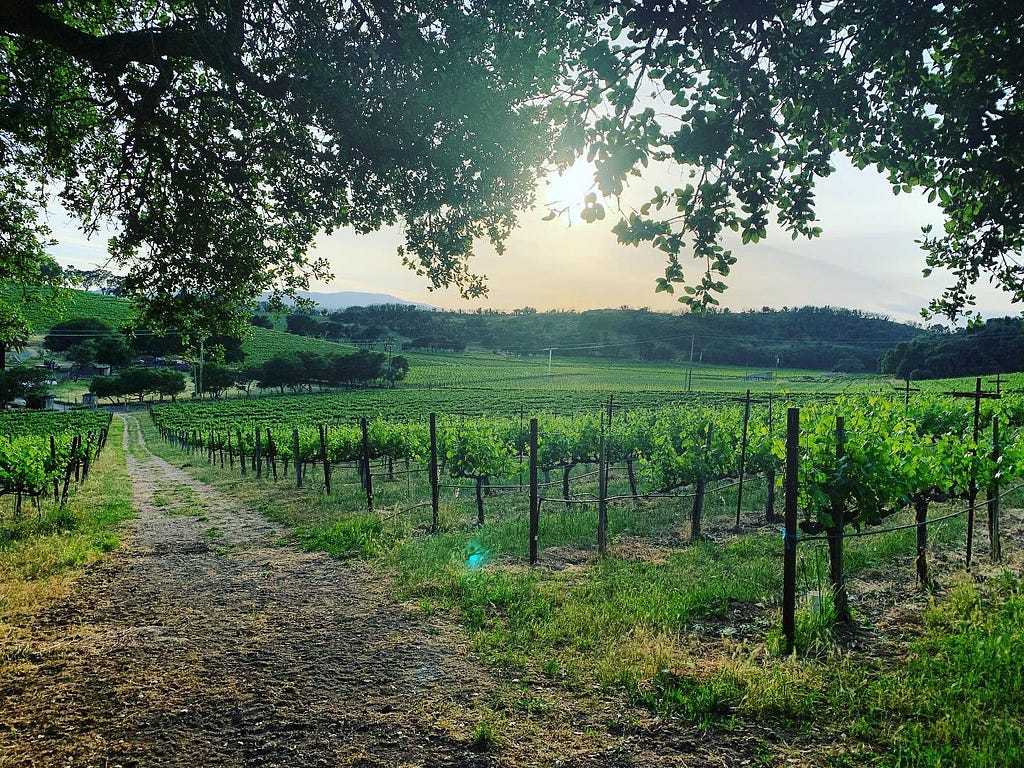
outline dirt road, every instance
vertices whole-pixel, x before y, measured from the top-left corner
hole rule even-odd
[[[37,618],[30,664],[0,682],[0,766],[398,766],[491,765],[494,757],[471,751],[472,704],[494,684],[466,655],[456,635],[391,605],[369,575],[325,557],[277,544],[284,531],[148,452],[134,417],[127,416],[125,438],[135,503],[139,512],[124,549],[81,581],[73,599]]]

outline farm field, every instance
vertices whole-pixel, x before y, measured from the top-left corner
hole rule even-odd
[[[688,391],[741,393],[748,389],[759,392],[826,392],[835,394],[885,387],[889,380],[885,377],[868,374],[835,374],[793,369],[765,370],[728,366],[694,365],[688,380],[686,363],[662,364],[607,359],[554,357],[549,375],[547,356],[517,357],[481,353],[469,354],[402,352],[410,362],[409,374],[402,387],[507,387],[613,393],[643,391],[684,392]]]

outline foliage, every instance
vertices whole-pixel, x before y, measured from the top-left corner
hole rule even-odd
[[[72,347],[87,341],[96,341],[107,337],[113,333],[113,329],[101,320],[91,317],[76,317],[58,323],[51,327],[44,339],[44,344],[47,349],[56,352],[63,352],[68,350]]]
[[[1024,209],[1019,200],[1024,153],[1018,31],[1024,24],[1024,9],[1018,4],[968,0],[949,2],[775,2],[652,3],[641,0],[613,2],[606,33],[596,36],[584,52],[577,89],[590,95],[584,103],[566,99],[565,151],[572,157],[584,151],[596,166],[595,181],[605,195],[620,195],[630,177],[659,162],[678,164],[688,176],[677,188],[654,189],[649,201],[614,227],[622,243],[648,242],[665,253],[669,264],[656,289],[671,292],[683,282],[682,301],[695,308],[716,304],[736,259],[723,244],[723,234],[735,230],[746,245],[765,238],[772,218],[795,238],[818,236],[813,194],[815,182],[832,174],[834,153],[843,152],[859,167],[875,166],[887,174],[894,193],[923,190],[947,218],[942,233],[924,236],[928,269],[943,268],[953,273],[953,283],[930,307],[954,318],[972,303],[971,287],[983,274],[1021,300],[1024,286],[1016,257],[1024,244]],[[704,273],[684,280],[683,258],[692,252]]]
[[[98,398],[114,400],[120,398],[137,397],[140,403],[147,395],[158,394],[162,401],[165,396],[174,399],[186,389],[185,377],[181,372],[165,368],[134,367],[123,370],[112,376],[97,376],[91,381],[89,391]]]
[[[881,356],[880,371],[905,379],[915,380],[1004,373],[1024,369],[1024,324],[1020,318],[991,318],[983,324],[972,325],[954,332],[933,332],[899,344]]]
[[[1022,163],[1018,4],[967,0],[950,3],[789,2],[665,3],[631,0],[590,3],[358,3],[329,6],[305,0],[285,12],[270,1],[218,4],[178,0],[158,8],[111,0],[89,4],[8,3],[0,10],[5,110],[1,128],[9,158],[0,185],[6,235],[0,261],[6,275],[41,259],[48,232],[37,220],[51,189],[91,233],[107,218],[119,229],[110,246],[116,263],[127,268],[126,291],[145,300],[147,315],[187,330],[244,322],[252,299],[264,287],[296,289],[328,268],[307,252],[318,232],[345,225],[366,232],[404,219],[404,262],[436,285],[453,285],[469,296],[485,289],[466,264],[475,239],[487,238],[499,246],[515,223],[515,211],[532,203],[535,178],[584,154],[595,164],[599,191],[614,197],[653,163],[679,164],[686,178],[677,188],[652,190],[649,201],[614,227],[622,243],[651,242],[669,261],[656,289],[672,292],[684,279],[682,260],[690,252],[707,268],[685,284],[682,299],[695,308],[715,303],[735,262],[722,237],[733,229],[745,244],[765,238],[771,218],[794,236],[816,237],[814,183],[832,173],[835,152],[886,172],[895,192],[925,191],[947,217],[942,233],[924,236],[928,268],[947,268],[955,278],[931,309],[955,316],[971,303],[970,287],[983,273],[1021,298],[1024,292],[1016,259],[1024,237],[1017,175]],[[583,219],[602,220],[606,210],[594,190],[584,200]]]
[[[20,351],[26,347],[31,332],[31,328],[20,307],[12,306],[0,299],[0,374],[6,370],[6,356],[8,351]]]
[[[628,308],[590,310],[582,312],[457,312],[419,309],[412,305],[379,305],[351,308],[330,313],[318,327],[334,324],[346,330],[347,338],[355,338],[373,327],[388,335],[406,338],[405,349],[439,349],[460,351],[469,347],[522,355],[544,353],[547,348],[556,348],[555,355],[643,360],[689,360],[692,342],[694,359],[707,363],[830,370],[840,368],[876,371],[880,354],[887,348],[921,335],[922,329],[867,312],[829,307],[767,308],[746,311],[673,314]]]
[[[65,469],[76,456],[81,457],[88,448],[95,450],[99,432],[110,424],[110,415],[91,412],[59,413],[46,411],[0,414],[0,494],[15,493],[19,496],[36,496],[48,490],[52,480],[63,476]],[[77,454],[72,454],[74,434],[94,433],[90,446],[83,440],[77,449]],[[51,451],[51,437],[54,445]]]
[[[282,395],[287,387],[295,392],[305,389],[312,392],[313,386],[367,386],[372,382],[380,380],[398,380],[389,378],[389,371],[386,367],[386,357],[381,353],[363,349],[351,354],[321,356],[307,351],[299,351],[292,355],[274,357],[258,366],[250,366],[244,374],[246,378],[255,380],[260,389],[279,389]]]
[[[109,244],[115,264],[126,269],[125,291],[142,300],[147,325],[224,331],[245,321],[252,300],[263,288],[305,288],[310,276],[326,277],[327,263],[307,254],[318,233],[347,225],[364,232],[404,220],[404,261],[436,285],[454,285],[467,295],[480,295],[484,286],[465,264],[475,238],[487,238],[499,246],[515,222],[515,211],[529,204],[556,128],[544,99],[562,81],[564,60],[576,48],[588,3],[511,2],[326,4],[305,0],[286,10],[270,0],[220,4],[180,0],[157,6],[112,0],[86,4],[5,4],[0,7],[0,56],[7,74],[0,95],[10,105],[0,124],[8,159],[0,184],[6,235],[41,255],[44,233],[35,220],[51,189],[89,233],[111,218],[118,232]],[[6,275],[11,257],[4,249],[0,265]]]
[[[4,407],[16,398],[24,398],[30,407],[37,408],[41,407],[41,399],[49,390],[46,371],[27,366],[17,366],[0,372],[0,408]]]

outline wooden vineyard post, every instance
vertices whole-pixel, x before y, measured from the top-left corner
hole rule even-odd
[[[296,481],[296,487],[301,489],[301,460],[299,450],[299,433],[297,428],[293,428],[292,435],[292,449],[294,466],[294,470]]]
[[[330,467],[328,459],[326,440],[325,425],[318,425],[321,455],[324,477],[324,484],[325,490],[328,495],[331,493],[331,486]]]
[[[999,511],[999,490],[998,475],[994,474],[988,493],[987,505],[990,543],[990,557],[993,563],[1002,561],[1001,552],[1001,545]],[[998,417],[993,416],[992,429],[992,462],[997,468],[1000,456],[1000,443]]]
[[[927,561],[927,517],[929,502],[925,496],[919,496],[914,500],[916,531],[916,572],[918,583],[927,590],[930,585]]]
[[[535,565],[538,560],[539,520],[538,457],[538,421],[535,417],[530,422],[529,465],[530,500],[529,521],[529,538],[530,564]]]
[[[254,460],[256,464],[256,475],[257,479],[262,478],[262,456],[261,433],[261,428],[256,425],[255,432]]]
[[[766,475],[766,481],[767,485],[765,506],[766,522],[770,524],[777,522],[777,518],[775,512],[775,490],[776,474],[774,468],[768,468]],[[769,438],[771,438],[773,431],[773,398],[770,393],[767,400],[768,406],[768,428]]]
[[[691,528],[690,537],[691,541],[697,540],[701,534],[702,513],[704,501],[706,481],[702,473],[701,477],[696,481],[695,486],[694,502],[691,513]],[[710,453],[713,433],[713,424],[709,422],[707,430],[704,458]]]
[[[429,415],[429,479],[431,487],[432,530],[436,532],[439,528],[439,487],[436,430],[436,414],[432,411]]]
[[[65,474],[60,499],[60,505],[63,506],[67,500],[70,482],[73,473],[77,464],[77,454],[81,444],[81,436],[76,434],[72,439],[71,452],[68,465],[65,470]]]
[[[247,470],[245,450],[241,429],[236,429],[236,433],[239,457],[239,463],[242,477],[247,474]]]
[[[740,528],[746,454],[748,443],[748,432],[751,400],[750,391],[748,388],[744,400],[744,413],[742,425],[741,447],[739,463],[739,469],[737,501],[735,520],[735,527]]]
[[[477,476],[475,482],[475,496],[477,511],[477,526],[481,527],[485,524],[485,519],[483,499],[483,492],[486,476]]]
[[[834,504],[831,509],[834,524],[828,530],[828,542],[830,569],[830,576],[834,591],[834,598],[836,617],[837,621],[848,621],[850,617],[845,583],[844,568],[843,538],[845,523],[845,511],[842,505]],[[836,416],[836,455],[837,463],[841,463],[845,455],[845,424],[844,417]]]
[[[56,474],[56,456],[55,439],[53,435],[49,435],[50,453],[50,460],[51,466],[54,472],[53,480],[54,504],[59,503],[60,498],[59,493],[60,489],[58,476]]]
[[[973,438],[974,444],[973,455],[977,456],[977,447],[980,423],[980,400],[985,399],[999,399],[1001,395],[997,393],[988,393],[982,392],[982,379],[978,376],[974,392],[947,392],[943,394],[954,397],[974,398]],[[972,562],[973,540],[976,505],[978,492],[976,476],[972,470],[969,486],[969,502],[967,526],[966,557],[966,569],[970,570]]]
[[[82,468],[81,479],[83,482],[87,479],[90,466],[92,442],[93,440],[93,432],[89,431],[87,435],[84,454],[84,460],[82,464]]]
[[[784,536],[783,603],[782,630],[785,642],[785,654],[793,653],[795,645],[795,618],[797,565],[798,471],[799,449],[799,408],[789,408],[787,414],[786,458],[784,488],[784,515],[785,523]]]
[[[367,503],[367,508],[370,513],[374,512],[373,503],[372,479],[370,461],[370,454],[367,419],[363,417],[360,422],[361,426],[363,451],[363,457],[362,457],[364,472]]]
[[[271,430],[269,427],[266,431],[266,452],[270,465],[273,479],[276,483],[278,479],[277,470],[277,454],[276,445],[272,436]]]
[[[606,438],[603,418],[602,423],[599,442],[599,486],[597,540],[599,553],[603,556],[607,554],[607,527],[608,523],[607,512],[607,486],[606,463]]]
[[[610,443],[612,439],[611,431],[612,423],[612,417],[614,409],[620,407],[614,403],[614,395],[609,395],[608,401],[606,406],[607,420],[607,439]],[[606,444],[606,456],[604,472],[604,476],[605,498],[608,494],[608,487],[610,480],[610,466],[611,462],[607,460],[607,454],[609,451],[609,445]]]
[[[969,504],[966,549],[965,557],[966,563],[966,570],[970,570],[972,562],[973,538],[975,518],[975,511],[978,493],[977,482],[974,470],[972,469],[969,487]],[[977,446],[979,434],[980,407],[982,378],[976,378],[976,395],[974,409],[973,436],[975,446],[973,454],[977,455]]]

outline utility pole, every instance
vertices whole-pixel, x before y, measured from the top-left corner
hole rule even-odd
[[[691,392],[692,373],[695,339],[695,335],[691,333],[691,342],[687,375],[687,392]]]
[[[553,348],[547,348],[548,353],[548,376],[552,375],[552,358]]]
[[[198,380],[196,383],[196,392],[200,399],[202,398],[203,388],[204,356],[204,349],[205,339],[201,339],[199,347],[199,375]]]

